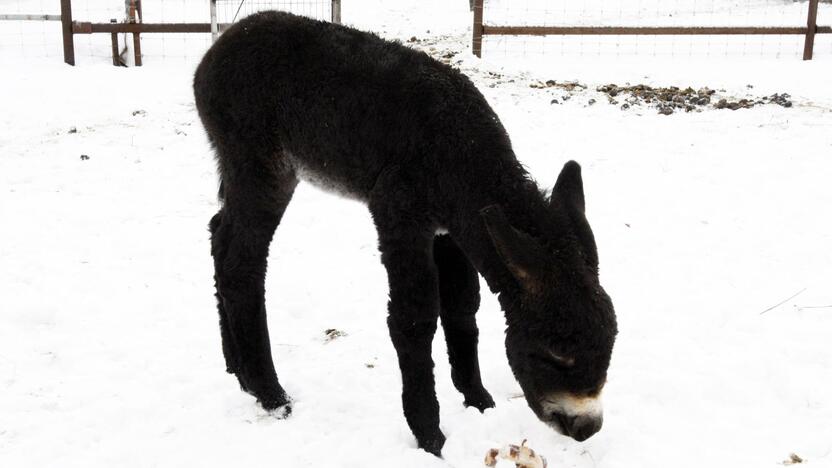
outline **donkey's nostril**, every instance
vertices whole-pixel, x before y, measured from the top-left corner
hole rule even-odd
[[[569,435],[576,440],[580,442],[587,439],[596,433],[601,429],[603,422],[603,418],[599,416],[597,417],[579,417],[574,419],[569,431]]]
[[[580,415],[572,416],[555,412],[551,414],[550,421],[557,421],[562,433],[580,442],[587,439],[600,430],[603,420],[602,416],[596,416]]]
[[[556,412],[552,414],[552,420],[556,420],[566,436],[572,436],[573,424],[574,426],[575,417],[570,417],[564,414]]]

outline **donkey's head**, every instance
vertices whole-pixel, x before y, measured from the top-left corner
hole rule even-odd
[[[494,206],[485,208],[482,214],[496,250],[518,286],[507,290],[499,296],[507,318],[506,346],[509,363],[524,392],[527,402],[539,418],[560,432],[579,441],[587,439],[602,427],[601,391],[604,385],[617,329],[614,311],[610,298],[599,284],[597,250],[592,232],[584,214],[584,197],[579,165],[571,161],[564,166],[551,195],[544,225],[555,226],[552,232],[532,236],[513,227],[499,208]]]

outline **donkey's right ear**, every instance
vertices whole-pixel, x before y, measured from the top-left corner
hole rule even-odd
[[[490,205],[479,211],[498,254],[511,274],[526,291],[534,291],[541,282],[541,248],[535,239],[511,226],[502,210],[496,205]]]
[[[576,210],[581,213],[585,213],[585,204],[582,177],[580,165],[574,161],[568,161],[564,166],[559,175],[552,192],[550,203],[559,205]]]

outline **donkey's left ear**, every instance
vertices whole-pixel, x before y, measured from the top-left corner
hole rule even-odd
[[[581,213],[585,213],[585,203],[580,164],[574,161],[569,161],[564,166],[559,175],[551,196],[551,204],[559,204],[565,207],[576,209]]]

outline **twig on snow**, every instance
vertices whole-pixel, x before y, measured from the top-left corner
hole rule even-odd
[[[591,453],[586,449],[584,449],[581,453],[581,455],[588,455],[591,460],[593,463],[593,467],[597,467],[597,464],[594,458]]]
[[[832,304],[829,305],[817,306],[799,306],[796,308],[800,311],[801,311],[805,309],[821,309],[832,308]]]
[[[238,15],[242,7],[246,0],[241,0],[240,4],[239,5],[231,22],[233,23]]]
[[[762,315],[780,306],[793,299],[799,295],[806,291],[807,288],[804,288],[799,291],[788,298],[769,308],[759,313],[761,314],[758,315]]]

